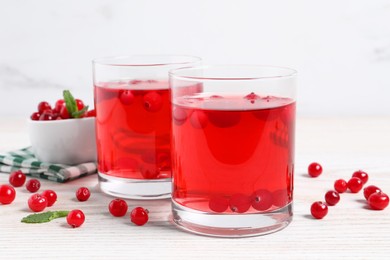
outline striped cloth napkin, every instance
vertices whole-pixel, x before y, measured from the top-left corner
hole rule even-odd
[[[95,162],[84,163],[75,166],[71,166],[60,164],[53,164],[42,162],[37,160],[32,152],[31,147],[26,148],[10,152],[4,154],[0,154],[0,172],[10,173],[17,170],[21,170],[24,174],[39,178],[45,179],[62,183],[82,177],[92,174],[97,173],[97,166]]]

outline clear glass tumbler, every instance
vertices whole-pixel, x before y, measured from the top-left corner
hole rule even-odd
[[[261,235],[277,231],[288,225],[292,219],[294,157],[296,86],[296,71],[288,68],[263,66],[235,66],[199,66],[191,68],[181,68],[170,71],[170,81],[172,101],[172,165],[173,179],[172,202],[173,220],[179,228],[195,233],[212,236],[227,237],[237,237]]]
[[[151,199],[168,198],[171,194],[171,106],[168,71],[172,69],[199,64],[200,58],[188,56],[174,56],[138,55],[134,56],[113,57],[96,59],[93,62],[93,72],[96,118],[96,140],[98,156],[98,168],[99,184],[102,191],[113,196],[136,199]]]

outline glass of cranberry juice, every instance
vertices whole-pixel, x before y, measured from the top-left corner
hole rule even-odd
[[[172,104],[172,163],[173,181],[172,202],[173,220],[179,228],[195,233],[213,236],[228,237],[255,236],[277,231],[287,226],[292,220],[295,121],[296,72],[292,69],[260,66],[220,66],[200,67],[175,69],[170,72]],[[202,85],[198,92],[186,93],[183,89],[195,84]]]
[[[96,138],[98,157],[98,166],[99,184],[102,191],[108,194],[120,197],[138,199],[154,199],[171,197],[171,104],[168,77],[168,70],[191,65],[200,62],[198,58],[186,56],[156,56],[140,55],[97,59],[93,61],[94,79],[94,90],[96,114]]]

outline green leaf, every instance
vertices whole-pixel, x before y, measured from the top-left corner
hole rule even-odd
[[[58,218],[65,217],[68,215],[69,211],[47,211],[49,212],[31,214],[21,220],[21,222],[26,223],[42,223],[49,222],[54,219]]]
[[[68,110],[70,116],[73,118],[73,114],[78,111],[78,109],[76,101],[73,96],[68,89],[63,91],[63,96],[67,110]]]
[[[72,115],[73,118],[78,118],[82,115],[87,111],[88,111],[88,106],[85,106],[84,108],[76,112],[73,112]]]

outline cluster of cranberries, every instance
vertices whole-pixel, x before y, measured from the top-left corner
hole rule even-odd
[[[21,187],[26,183],[26,189],[33,194],[28,198],[28,207],[34,212],[42,212],[47,207],[52,207],[57,200],[57,194],[52,190],[46,190],[41,193],[36,193],[40,188],[41,185],[38,179],[31,179],[26,182],[26,176],[21,170],[10,173],[9,181],[10,185],[5,184],[0,186],[0,204],[10,204],[14,201],[16,194],[14,187]],[[128,208],[127,203],[121,199],[115,199],[109,203],[109,210],[112,215],[118,217],[126,215]],[[130,219],[135,225],[144,225],[148,220],[148,211],[139,206],[131,210]],[[79,227],[85,222],[85,216],[83,211],[77,209],[69,212],[67,216],[67,223],[72,227]],[[86,187],[80,187],[75,194],[78,201],[83,202],[87,201],[90,198],[91,194],[90,190]]]
[[[340,193],[344,193],[348,190],[352,193],[358,193],[368,181],[368,174],[361,170],[360,170],[353,173],[352,177],[347,181],[343,179],[339,179],[335,181],[334,186],[334,190],[328,191],[325,195],[325,203],[321,201],[314,202],[311,206],[311,213],[314,218],[318,219],[322,219],[327,215],[328,211],[328,206],[334,206],[339,202],[340,198]],[[376,186],[371,185],[364,188],[364,196],[367,201],[370,208],[374,210],[382,210],[387,207],[389,203],[389,196]],[[322,166],[317,163],[311,163],[308,168],[308,172],[310,176],[314,177],[318,177],[322,172]]]
[[[109,211],[113,216],[118,217],[122,217],[126,215],[128,210],[128,206],[126,202],[122,199],[115,199],[110,202],[108,207]],[[149,219],[148,215],[149,211],[148,210],[141,207],[136,207],[131,211],[130,216],[130,220],[136,225],[141,226],[147,223],[148,219]]]
[[[38,111],[31,114],[30,118],[33,120],[37,121],[38,120],[42,121],[59,120],[72,118],[67,108],[64,100],[62,99],[58,99],[60,100],[57,100],[54,107],[52,107],[49,103],[45,101],[41,101],[38,105],[37,109]],[[83,109],[84,109],[85,106],[83,101],[79,99],[75,99],[77,107],[79,111]],[[96,114],[95,110],[90,110],[85,112],[85,114],[80,116],[81,117],[92,117],[96,116]]]

